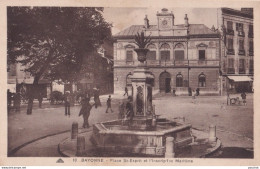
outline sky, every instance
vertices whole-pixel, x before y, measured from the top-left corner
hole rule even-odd
[[[104,12],[103,15],[107,22],[111,23],[113,24],[112,33],[113,35],[119,32],[132,25],[140,25],[144,24],[144,19],[145,15],[148,15],[149,23],[151,25],[157,25],[157,11],[161,12],[161,8],[118,8],[112,7],[114,8],[104,8]],[[185,14],[187,14],[189,19],[189,23],[192,24],[204,24],[208,27],[211,28],[213,24],[217,29],[217,8],[168,8],[168,12],[172,11],[174,15],[175,19],[174,20],[174,24],[184,24],[184,20]]]

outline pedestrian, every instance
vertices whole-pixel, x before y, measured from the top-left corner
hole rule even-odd
[[[173,87],[172,93],[173,91],[173,96],[176,96],[176,91]]]
[[[230,103],[230,96],[228,92],[227,94],[227,105],[231,104]]]
[[[12,94],[10,91],[10,89],[9,90],[8,88],[7,93],[8,106],[11,106],[11,102]]]
[[[128,97],[128,89],[126,85],[125,88],[125,92],[123,96],[127,95]]]
[[[39,108],[42,108],[42,104],[43,98],[42,92],[39,92],[38,97],[39,104]]]
[[[81,104],[82,102],[82,107],[79,113],[79,116],[83,115],[83,122],[84,120],[83,125],[82,127],[84,128],[88,127],[87,128],[91,127],[89,125],[88,119],[90,115],[90,112],[92,108],[95,104],[92,105],[89,103],[90,99],[91,98],[85,97],[83,98]]]
[[[188,91],[189,96],[192,96],[192,90],[189,86]]]
[[[127,117],[129,117],[130,121],[130,125],[132,123],[134,115],[133,107],[132,98],[130,95],[128,98],[128,101],[126,105],[126,110],[127,114],[126,112]]]
[[[241,95],[243,102],[244,105],[246,105],[246,95],[244,91]]]
[[[199,96],[200,92],[199,94],[200,90],[198,87],[196,90],[196,96]]]
[[[95,108],[99,107],[100,106],[101,107],[102,106],[100,101],[99,94],[99,89],[98,88],[94,88],[94,96]]]
[[[195,99],[196,99],[196,93],[194,89],[192,91],[192,98]]]
[[[110,109],[112,114],[113,112],[111,105],[111,100],[112,102],[111,97],[111,96],[110,94],[107,100],[107,107],[106,112],[107,114],[109,109]]]
[[[65,116],[67,116],[67,114],[70,118],[70,101],[71,103],[70,92],[68,91],[67,90],[64,97],[65,105],[64,103],[65,107]]]
[[[118,119],[123,119],[125,116],[125,105],[124,101],[121,102],[123,103],[119,102],[119,110]]]
[[[15,110],[16,112],[20,112],[21,98],[20,92],[17,92],[14,96],[14,104]]]

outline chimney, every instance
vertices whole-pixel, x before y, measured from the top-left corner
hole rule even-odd
[[[185,14],[185,19],[184,17],[185,23],[185,27],[188,27],[189,26],[187,14]]]
[[[147,15],[145,15],[144,22],[145,27],[146,29],[149,28],[149,21],[147,17]]]

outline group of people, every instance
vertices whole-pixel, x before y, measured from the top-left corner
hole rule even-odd
[[[7,100],[8,106],[8,110],[9,112],[12,106],[14,108],[16,112],[19,112],[20,110],[21,101],[21,97],[20,92],[14,93],[10,92],[9,88],[7,91]]]
[[[88,119],[90,115],[91,110],[95,105],[95,108],[101,107],[102,106],[101,103],[99,96],[99,89],[95,88],[94,89],[94,104],[90,104],[91,96],[87,94],[86,95],[82,97],[81,104],[82,106],[79,113],[79,116],[83,115],[83,128],[89,127],[89,124]],[[108,113],[108,109],[109,110],[113,113],[112,107],[111,105],[112,99],[110,94],[107,100],[107,108],[105,113]],[[65,101],[65,116],[66,114],[66,113],[70,113],[70,112],[66,110],[66,105],[70,106],[68,105],[69,101],[66,101],[67,99]]]
[[[192,96],[193,99],[197,98],[195,97],[198,96],[200,95],[200,90],[198,87],[196,90],[189,87],[188,90],[189,96]]]
[[[231,98],[229,93],[227,93],[227,105],[238,104],[240,105],[241,103],[242,102],[244,106],[245,104],[246,106],[246,93],[244,92],[242,92],[241,95],[242,100],[243,101],[240,101],[239,97],[233,98]]]
[[[7,98],[8,110],[9,112],[11,108],[14,108],[15,112],[20,112],[20,108],[21,106],[22,100],[24,101],[26,93],[25,93],[18,91],[15,93],[10,92],[9,88],[7,91]],[[38,99],[39,103],[39,108],[42,108],[43,95],[42,92],[38,92],[36,96],[33,96],[33,97]]]

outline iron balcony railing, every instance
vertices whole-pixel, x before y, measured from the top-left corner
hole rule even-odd
[[[235,54],[234,49],[228,49],[227,52],[228,55],[234,55]]]
[[[234,35],[234,30],[232,29],[226,29],[226,34],[230,35]]]
[[[202,66],[220,66],[220,61],[218,60],[169,60],[165,61],[161,60],[147,60],[146,63],[147,66],[152,66],[169,67],[186,67],[193,66],[191,67]],[[119,60],[115,60],[114,62],[114,66],[137,66],[139,63],[140,62],[136,60],[132,61]]]
[[[230,74],[234,74],[235,73],[235,69],[233,68],[227,68],[227,73]]]
[[[245,74],[245,69],[243,68],[239,68],[239,74]]]
[[[238,55],[245,55],[245,50],[239,50]]]
[[[253,56],[254,55],[254,51],[253,50],[249,50],[249,56]]]

